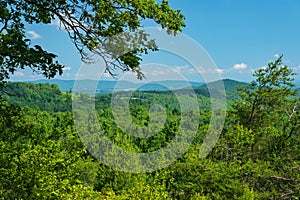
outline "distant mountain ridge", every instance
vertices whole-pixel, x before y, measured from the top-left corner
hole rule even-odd
[[[110,93],[114,91],[127,91],[131,90],[148,91],[164,91],[180,89],[190,86],[195,87],[199,86],[203,84],[202,82],[189,82],[178,80],[180,81],[173,80],[159,81],[155,81],[147,83],[135,83],[128,81],[101,81],[99,82],[95,80],[77,80],[76,82],[77,88],[75,88],[79,91],[90,93],[95,92],[90,90],[96,86],[96,94],[101,94]],[[33,83],[40,83],[44,84],[47,83],[51,84],[55,84],[64,92],[72,90],[74,86],[75,80],[67,80],[52,79],[48,80],[27,81]]]
[[[82,92],[90,94],[106,94],[114,92],[127,91],[160,91],[181,90],[183,91],[191,87],[193,88],[196,94],[205,96],[206,97],[210,97],[210,92],[214,92],[214,97],[220,97],[226,95],[227,100],[232,101],[239,99],[239,96],[237,92],[236,88],[241,86],[245,86],[250,83],[242,82],[230,79],[224,79],[208,83],[198,82],[188,82],[180,80],[179,81],[173,80],[157,81],[145,83],[135,83],[128,81],[103,81],[103,80],[99,82],[95,80],[77,80],[77,91],[72,92]],[[41,80],[33,81],[33,83],[43,83],[56,84],[64,92],[72,90],[75,82],[75,80],[63,80],[53,79],[51,80]],[[220,89],[224,87],[226,93]],[[96,85],[96,92],[94,89]]]
[[[232,101],[239,99],[239,96],[237,91],[237,87],[245,86],[249,84],[250,83],[242,82],[238,81],[229,79],[222,79],[224,80],[219,80],[205,84],[199,85],[201,86],[193,87],[193,89],[196,94],[204,96],[209,98],[213,93],[213,97],[216,98],[220,98],[225,96],[226,95],[227,100]],[[183,91],[187,89],[179,89]]]
[[[70,89],[71,85],[73,88],[74,81],[66,80],[63,81],[59,80],[54,80],[52,85],[50,81],[22,82],[9,82],[0,94],[4,99],[15,105],[22,106],[37,107],[45,111],[57,112],[66,111],[70,111],[72,107]],[[143,86],[129,82],[123,81],[124,82],[119,82],[120,86],[116,85],[116,82],[108,81],[103,81],[97,90],[97,96],[102,104],[108,100],[111,95],[110,92],[116,87],[119,92],[124,92],[131,88],[138,88],[138,95],[141,95],[145,97],[149,97],[158,99],[164,99],[165,97],[169,98],[173,94],[169,90],[177,91],[177,94],[190,94],[191,87],[185,87],[189,84],[175,81],[153,82]],[[201,101],[201,108],[206,109],[210,106],[210,96],[217,100],[226,97],[228,104],[229,105],[240,98],[236,89],[238,86],[246,86],[248,83],[227,79],[220,80],[206,84],[194,82],[190,84],[193,85],[193,90]],[[89,80],[82,80],[82,92],[93,92],[86,90],[91,84],[97,84],[97,82]],[[67,92],[62,92],[58,85],[62,88],[65,87],[63,90]],[[298,88],[298,97],[300,92],[300,88]],[[176,88],[184,87],[180,89],[176,89]],[[226,91],[222,90],[223,87]],[[101,92],[100,89],[104,89]]]
[[[228,90],[230,91],[237,90],[235,89],[239,86],[245,86],[249,84],[250,83],[242,82],[230,79],[222,79],[224,80],[220,80],[216,81],[201,85],[196,89],[205,89],[209,88],[213,90],[219,90],[222,83],[223,83],[224,87],[224,88],[227,92]]]
[[[192,86],[193,90],[194,88],[195,93],[209,97],[210,96],[208,88],[211,90],[220,92],[220,85],[222,81],[228,98],[233,100],[237,98],[238,96],[236,88],[241,86],[245,86],[250,83],[238,81],[230,79],[225,79],[216,81],[205,84],[202,82],[188,82],[180,80],[180,81],[173,80],[157,81],[145,83],[135,83],[128,81],[103,81],[99,82],[95,80],[77,80],[78,87],[79,91],[90,93],[95,92],[90,89],[97,85],[96,94],[105,94],[110,93],[114,91],[127,91],[131,90],[146,91],[157,91],[180,90]],[[49,79],[51,80],[46,80],[24,81],[26,82],[47,84],[54,84],[58,86],[62,92],[72,91],[75,81],[76,80],[71,80]],[[298,84],[297,86],[298,96],[300,96],[300,88]]]

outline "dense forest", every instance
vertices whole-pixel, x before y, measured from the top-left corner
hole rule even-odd
[[[299,97],[293,83],[293,71],[286,66],[282,67],[280,58],[274,62],[270,62],[267,68],[261,68],[254,73],[255,80],[249,84],[241,84],[228,80],[224,81],[227,97],[227,114],[223,131],[217,143],[205,158],[199,158],[199,152],[209,125],[211,114],[211,99],[205,86],[194,88],[198,101],[200,118],[195,137],[187,152],[167,167],[147,173],[131,173],[115,170],[104,164],[91,155],[79,136],[74,123],[72,108],[72,99],[87,96],[86,94],[73,94],[69,92],[61,92],[57,85],[25,83],[9,83],[1,89],[0,112],[0,199],[298,199],[300,195],[300,126]],[[178,132],[182,114],[181,105],[172,91],[137,91],[132,94],[129,104],[130,115],[125,121],[130,117],[137,126],[128,126],[126,132],[116,124],[110,102],[113,94],[103,94],[95,96],[95,105],[99,125],[111,142],[124,150],[141,153],[152,152],[167,145]],[[141,130],[149,126],[151,114],[158,112],[159,107],[150,114],[149,110],[153,104],[161,104],[166,114],[166,120],[159,132],[151,137],[141,138],[126,134],[135,131],[136,127]],[[94,123],[81,125],[93,129]]]
[[[90,54],[100,56],[105,63],[105,71],[113,77],[120,72],[134,72],[137,78],[142,80],[146,76],[140,67],[145,54],[158,51],[161,47],[145,30],[147,23],[164,30],[168,36],[177,36],[186,25],[185,16],[181,11],[173,9],[166,0],[158,1],[99,0],[39,1],[0,1],[0,199],[251,199],[300,199],[300,130],[299,91],[294,84],[294,74],[292,68],[282,65],[282,56],[277,57],[266,66],[255,71],[253,81],[248,84],[237,84],[229,79],[191,88],[181,88],[175,91],[138,91],[131,93],[121,91],[111,94],[101,94],[94,97],[84,93],[62,92],[57,85],[25,83],[6,83],[24,69],[50,79],[62,74],[69,68],[67,63],[60,63],[65,57],[58,57],[57,53],[66,54],[71,52],[61,50],[67,43],[45,28],[55,24],[64,32],[84,63],[94,63]],[[292,29],[278,26],[288,19],[278,15],[279,18],[270,17],[276,24],[262,21],[264,30],[271,30],[270,34],[262,34],[262,40],[255,40],[274,49],[286,49],[280,42],[276,48],[270,35],[274,33],[274,27],[288,30]],[[137,157],[135,161],[121,154],[114,157],[114,164],[122,163],[124,168],[133,170],[122,171],[110,165],[114,155],[122,151],[134,155],[149,155],[171,146],[174,151],[164,151],[151,163],[151,157]],[[255,5],[255,12],[248,6],[249,11],[259,17],[258,6],[264,16],[279,13],[287,9],[279,3],[280,12],[268,5],[267,9],[261,5]],[[30,29],[34,26],[43,30],[47,41],[55,46],[53,54],[51,47],[40,41],[33,41],[41,36]],[[207,135],[212,139],[218,139],[216,144],[211,143],[212,149],[207,149]],[[201,57],[202,53],[188,46],[186,51]],[[197,13],[195,20],[198,21],[200,9],[192,4]],[[209,28],[215,26],[210,16],[204,15],[210,21]],[[238,20],[243,24],[252,25],[253,21]],[[199,32],[208,27],[201,21]],[[144,170],[144,163],[156,170]],[[219,87],[224,81],[226,93]],[[166,163],[166,158],[173,158],[174,162]],[[226,118],[223,123],[221,119],[226,109]],[[236,19],[238,7],[233,6]],[[209,7],[202,7],[209,13],[217,14],[209,11]],[[262,29],[249,26],[252,31]],[[216,118],[222,123],[211,123]],[[240,9],[244,15],[248,10]],[[109,91],[99,89],[100,93]],[[222,133],[214,138],[216,132]],[[242,51],[240,55],[249,55]],[[270,38],[271,43],[267,42],[266,38]],[[287,31],[276,31],[281,34]],[[234,34],[238,33],[234,27]],[[110,145],[103,145],[105,141]],[[256,46],[255,50],[262,48]],[[113,99],[117,100],[115,105]]]

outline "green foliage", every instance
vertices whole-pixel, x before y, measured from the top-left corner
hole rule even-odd
[[[0,119],[0,150],[1,154],[0,161],[0,193],[2,198],[7,199],[38,199],[84,197],[95,197],[96,193],[92,191],[90,183],[91,171],[88,175],[80,174],[86,167],[96,165],[89,159],[85,159],[85,150],[72,126],[72,117],[66,113],[58,113],[54,115],[31,109],[23,109],[9,104],[1,100],[0,105],[1,116]],[[62,117],[60,121],[58,117]],[[84,165],[80,164],[84,161]]]
[[[234,111],[229,113],[231,118],[226,121],[226,126],[218,143],[208,157],[216,162],[221,160],[225,162],[236,163],[240,166],[240,176],[239,180],[247,184],[252,189],[246,188],[245,190],[251,198],[274,199],[298,199],[299,193],[299,151],[294,148],[299,148],[300,144],[299,129],[299,99],[296,95],[296,91],[293,82],[293,73],[291,69],[286,66],[281,66],[282,55],[273,62],[270,62],[267,66],[257,70],[253,75],[257,78],[250,85],[239,88],[241,100],[237,101],[234,106]]]
[[[200,104],[200,118],[199,125],[181,121],[182,112],[176,96],[169,92],[135,92],[129,100],[129,115],[123,116],[124,107],[120,105],[114,115],[110,106],[111,98],[110,94],[96,96],[97,117],[88,112],[85,120],[79,126],[93,133],[101,127],[110,141],[124,150],[132,152],[152,152],[168,144],[178,132],[179,123],[184,123],[188,126],[199,127],[194,140],[189,149],[182,157],[168,167],[153,172],[137,174],[117,171],[99,162],[91,156],[77,134],[72,114],[58,105],[69,106],[70,94],[61,93],[55,85],[37,85],[26,83],[9,83],[4,91],[13,94],[3,96],[14,105],[0,99],[0,199],[298,199],[300,195],[300,148],[298,99],[293,96],[293,88],[276,83],[276,77],[267,77],[266,68],[255,74],[259,77],[257,86],[246,86],[241,91],[241,98],[232,110],[228,112],[224,130],[215,147],[207,158],[199,158],[199,151],[208,128],[211,116],[209,98],[198,94],[198,100]],[[162,110],[166,115],[165,124],[153,128],[158,133],[148,138],[140,138],[127,134],[133,132],[146,131],[150,123],[151,115],[155,115],[158,122],[165,120],[160,114]],[[275,62],[268,67],[274,69],[267,72],[288,83],[292,74],[289,68],[276,66],[279,62]],[[74,99],[82,106],[77,112],[89,111],[90,107],[83,103],[94,98],[84,94],[73,94]],[[251,111],[251,103],[254,97],[261,104],[255,104],[255,119],[251,125],[247,120]],[[114,121],[117,114],[120,120],[126,123],[130,117],[137,126],[129,125],[124,130]],[[127,161],[120,154],[120,160],[132,168],[141,164]],[[280,91],[290,96],[276,96]],[[185,96],[184,100],[189,101],[191,97]],[[259,83],[264,83],[265,87],[259,87]],[[161,107],[151,107],[159,103]],[[112,152],[107,151],[108,159]],[[278,105],[284,101],[284,106]]]
[[[268,127],[269,124],[273,122],[272,126],[277,123],[279,115],[283,115],[283,112],[290,111],[294,106],[298,107],[296,102],[294,98],[297,92],[294,88],[293,79],[294,72],[291,69],[284,65],[282,67],[282,55],[273,62],[272,61],[268,63],[268,66],[261,68],[255,71],[254,75],[256,79],[246,86],[238,88],[240,92],[239,94],[242,100],[237,102],[235,106],[237,113],[242,124],[252,129]]]
[[[262,155],[266,158],[276,157],[280,155],[288,146],[297,145],[299,141],[298,141],[300,126],[299,121],[300,117],[299,106],[300,99],[296,97],[297,91],[294,87],[293,80],[294,71],[286,66],[282,66],[282,55],[273,62],[269,62],[268,66],[258,69],[253,75],[257,78],[250,85],[240,88],[240,92],[241,100],[236,103],[235,107],[239,123],[255,132],[254,137],[255,144],[252,148],[252,153]]]
[[[43,111],[54,112],[60,112],[71,111],[72,104],[71,99],[71,95],[69,92],[63,93],[60,90],[57,85],[43,84],[26,83],[16,82],[9,82],[1,90],[5,92],[2,95],[3,99],[9,102],[14,105],[19,106],[25,106],[34,107],[38,108]]]
[[[242,161],[249,159],[249,156],[253,156],[254,155],[249,152],[253,152],[253,149],[255,145],[255,138],[256,136],[254,132],[240,125],[237,125],[232,128],[225,132],[227,133],[222,135],[219,142],[216,146],[214,152],[211,156],[215,159],[229,160]]]
[[[25,35],[25,24],[49,24],[53,19],[58,18],[84,60],[88,61],[87,52],[99,53],[107,62],[107,71],[113,75],[112,69],[116,68],[126,71],[130,70],[137,73],[138,78],[144,77],[139,67],[142,54],[157,50],[156,44],[141,29],[143,20],[151,19],[167,30],[169,34],[176,34],[184,26],[182,13],[171,9],[165,0],[159,3],[153,0],[137,1],[118,0],[108,1],[75,0],[67,1],[56,0],[50,1],[0,1],[0,87],[4,100],[0,97],[0,199],[299,199],[300,193],[300,128],[299,97],[293,84],[293,70],[282,64],[282,56],[254,73],[256,79],[248,85],[242,83],[238,99],[234,89],[236,82],[225,80],[228,101],[237,101],[228,115],[223,133],[216,146],[207,158],[199,159],[199,150],[209,125],[211,102],[219,99],[211,99],[206,86],[195,88],[200,106],[200,124],[192,124],[187,121],[181,122],[181,114],[190,114],[181,111],[178,99],[169,92],[135,92],[129,100],[130,116],[122,116],[123,106],[119,105],[117,114],[125,124],[130,117],[137,126],[129,125],[124,131],[114,120],[114,116],[110,107],[111,95],[97,95],[96,102],[97,117],[87,114],[87,122],[80,125],[92,132],[98,130],[99,124],[109,140],[124,150],[134,152],[151,152],[167,145],[178,132],[180,122],[190,127],[199,127],[189,151],[169,167],[151,173],[135,174],[117,171],[100,163],[91,156],[77,134],[71,109],[71,93],[61,93],[57,86],[25,83],[9,83],[3,88],[4,83],[16,70],[28,67],[36,73],[40,73],[49,79],[62,72],[63,66],[56,61],[57,56],[44,50],[39,45],[31,46],[30,41]],[[162,110],[166,115],[165,123],[161,126],[154,124],[151,130],[159,133],[147,138],[139,138],[126,134],[132,132],[147,132],[152,115],[156,116],[156,122],[163,121]],[[208,86],[221,97],[225,91],[218,91],[218,81]],[[79,101],[92,98],[84,94],[73,94],[74,99]],[[185,90],[179,90],[184,102],[190,102],[191,97],[185,94]],[[134,167],[140,163],[127,163],[128,166]],[[90,109],[87,105],[82,104],[82,110]],[[109,62],[108,56],[114,58],[116,62]],[[125,31],[133,31],[133,37]],[[121,33],[119,38],[112,37]],[[151,107],[158,104],[163,107]],[[111,152],[104,152],[109,156]]]
[[[64,66],[58,63],[56,59],[56,55],[43,50],[41,46],[37,45],[33,47],[30,45],[31,41],[25,36],[25,24],[50,24],[55,18],[59,20],[62,27],[68,34],[74,45],[84,60],[88,59],[88,52],[96,53],[108,61],[108,56],[116,59],[117,63],[111,62],[106,64],[107,70],[111,73],[112,66],[117,67],[125,71],[131,70],[137,73],[139,79],[143,77],[139,66],[141,59],[141,55],[151,50],[155,51],[157,48],[154,41],[148,39],[148,36],[142,30],[136,31],[138,29],[142,27],[142,20],[150,19],[159,24],[170,33],[176,33],[180,31],[184,25],[184,15],[178,10],[172,10],[165,0],[160,3],[153,0],[139,1],[116,0],[110,1],[95,1],[87,0],[79,1],[75,0],[67,1],[56,0],[52,1],[0,1],[0,84],[3,85],[3,81],[9,78],[16,70],[28,67],[34,72],[43,74],[46,78],[52,78],[57,74],[62,74]],[[128,31],[135,30],[136,36],[133,38],[126,34],[121,35],[123,42],[120,43],[114,39],[109,37]],[[130,46],[134,46],[134,49],[126,50]],[[114,48],[110,48],[113,43]]]

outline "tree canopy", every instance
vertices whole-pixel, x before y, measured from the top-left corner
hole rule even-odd
[[[185,17],[179,10],[174,10],[169,6],[168,1],[164,0],[160,3],[153,0],[134,1],[122,0],[58,0],[46,1],[28,0],[24,1],[12,0],[6,1],[0,1],[0,83],[7,79],[18,69],[30,68],[36,73],[42,74],[48,78],[52,78],[57,74],[62,74],[64,65],[57,61],[57,56],[53,53],[45,51],[41,46],[37,45],[32,46],[30,39],[26,37],[25,31],[28,24],[50,24],[53,20],[58,19],[60,23],[61,29],[67,32],[75,47],[78,51],[83,61],[89,61],[89,53],[94,53],[99,55],[105,59],[110,56],[115,58],[116,63],[108,62],[106,68],[109,73],[113,75],[112,69],[119,69],[125,71],[131,70],[137,73],[138,78],[144,78],[139,66],[142,57],[140,56],[150,50],[158,50],[153,40],[148,39],[147,34],[142,31],[142,21],[148,19],[152,20],[163,28],[167,30],[169,34],[175,34],[180,31],[185,25],[183,21]],[[136,31],[140,39],[141,39],[135,49],[120,55],[115,55],[112,49],[108,48],[105,44],[108,38],[127,31]]]
[[[260,128],[268,126],[272,122],[277,123],[274,117],[276,118],[278,113],[282,114],[287,113],[288,116],[295,114],[294,111],[298,110],[297,100],[295,98],[297,91],[293,82],[295,74],[292,69],[287,66],[282,64],[282,54],[274,61],[269,62],[267,66],[261,68],[255,71],[253,75],[256,79],[246,86],[239,88],[239,94],[242,99],[242,101],[236,103],[236,107],[242,123],[246,126],[253,129],[256,127],[260,127]]]
[[[294,73],[292,68],[282,64],[282,54],[274,61],[270,61],[267,66],[260,68],[253,73],[256,79],[246,86],[239,88],[239,93],[241,100],[236,102],[234,106],[237,116],[239,125],[240,124],[248,129],[246,132],[251,135],[253,144],[251,148],[253,152],[257,151],[265,151],[267,155],[264,154],[264,157],[277,155],[278,156],[285,151],[287,146],[293,144],[295,147],[297,144],[297,137],[299,137],[299,130],[300,126],[299,121],[300,117],[299,110],[299,97],[297,97],[297,90],[293,82],[295,73]],[[267,150],[262,150],[267,147]],[[262,143],[261,141],[268,141]]]
[[[291,68],[285,67],[273,60],[268,66],[260,69],[256,72],[255,87],[241,83],[240,99],[230,103],[224,129],[217,143],[207,157],[199,159],[199,152],[208,129],[211,117],[210,106],[211,99],[201,92],[197,93],[200,109],[199,127],[188,151],[173,163],[163,169],[146,173],[131,173],[119,171],[94,158],[83,143],[74,124],[74,119],[71,111],[70,93],[61,92],[56,85],[25,83],[6,83],[5,90],[13,96],[3,94],[0,102],[0,199],[191,199],[297,199],[300,195],[300,128],[299,97],[293,96],[293,88],[282,83],[278,85],[266,80],[293,79]],[[180,129],[180,123],[182,123],[180,103],[171,91],[135,91],[129,100],[129,115],[116,118],[111,107],[112,94],[100,94],[95,97],[96,124],[92,115],[86,115],[90,119],[81,124],[82,128],[91,131],[97,130],[98,125],[104,131],[107,138],[114,144],[125,151],[139,153],[152,153],[170,144]],[[158,133],[146,138],[136,137],[127,133],[147,131],[151,123]],[[158,109],[150,111],[151,105],[161,105],[166,113],[165,125],[159,129],[156,129],[163,120]],[[259,102],[255,107],[253,124],[249,123],[253,99],[255,95]],[[125,157],[120,157],[120,161],[129,166],[136,166],[139,162],[132,162]],[[137,126],[131,124],[124,129],[118,123],[127,123],[130,116]],[[262,82],[271,87],[266,93],[260,86]],[[233,81],[225,81],[227,91],[231,90]],[[71,94],[83,100],[87,93]],[[291,91],[290,95],[282,97],[282,91]],[[126,109],[120,105],[117,110],[121,112]],[[151,116],[157,116],[156,120],[151,122]],[[192,98],[183,93],[187,101]],[[89,108],[82,103],[84,110]],[[165,154],[158,161],[165,159]],[[105,152],[109,155],[111,149]],[[283,72],[289,72],[285,76]]]

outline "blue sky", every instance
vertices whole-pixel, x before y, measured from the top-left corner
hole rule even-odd
[[[209,54],[219,69],[218,72],[223,78],[229,78],[244,81],[248,81],[252,80],[252,74],[254,70],[267,64],[269,60],[274,60],[277,54],[283,54],[285,64],[295,69],[295,72],[300,73],[300,0],[208,0],[170,0],[169,3],[173,8],[182,10],[186,17],[186,26],[182,32],[191,38],[201,45]],[[52,25],[31,25],[27,27],[26,32],[31,39],[33,44],[41,44],[45,49],[57,54],[60,62],[67,66],[63,76],[55,78],[66,79],[75,79],[79,67],[83,65],[78,54],[67,35],[64,31],[59,30],[54,21]],[[162,53],[161,56],[165,64],[178,71],[186,69],[188,64],[176,59],[173,59]],[[41,79],[41,76],[34,75],[28,70],[17,72],[12,79],[15,80],[22,80]],[[157,68],[156,72],[157,80],[164,79],[172,79],[164,69]],[[145,58],[144,64],[151,63],[155,57],[149,56]],[[186,77],[192,81],[201,80],[186,73]],[[300,75],[296,75],[295,79],[300,81]],[[145,69],[146,75],[152,72]],[[150,22],[145,24],[151,26]]]

